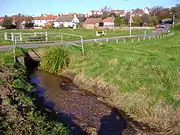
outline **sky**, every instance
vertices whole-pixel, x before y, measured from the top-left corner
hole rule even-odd
[[[0,16],[16,14],[21,13],[27,15],[35,15],[48,14],[53,13],[51,14],[64,13],[74,13],[72,12],[81,13],[87,13],[92,10],[97,10],[102,8],[107,5],[108,6],[109,6],[113,9],[119,9],[128,10],[138,8],[150,7],[157,6],[169,7],[180,3],[180,1],[178,0],[0,0]]]

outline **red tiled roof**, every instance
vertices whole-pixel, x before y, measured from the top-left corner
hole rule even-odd
[[[57,16],[53,15],[43,15],[45,16],[34,17],[35,20],[56,20]]]
[[[113,13],[117,13],[122,15],[126,12],[123,10],[114,10],[110,11]]]
[[[95,24],[101,22],[103,20],[100,18],[87,18],[84,23],[85,24]]]
[[[114,22],[115,19],[112,17],[108,17],[104,19],[103,22]]]

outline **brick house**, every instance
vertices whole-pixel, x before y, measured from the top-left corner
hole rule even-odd
[[[86,28],[90,29],[99,27],[102,23],[103,23],[101,18],[87,18],[83,24],[83,27]]]

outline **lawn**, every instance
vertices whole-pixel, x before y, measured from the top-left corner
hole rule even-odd
[[[75,79],[83,87],[101,96],[104,96],[106,101],[124,110],[135,119],[145,122],[160,129],[166,130],[174,126],[173,123],[178,122],[180,107],[180,38],[180,31],[176,31],[174,35],[167,36],[163,39],[142,40],[138,43],[137,41],[133,43],[129,39],[125,45],[124,42],[120,40],[118,44],[114,41],[107,43],[90,43],[85,45],[86,56],[82,56],[78,48],[74,47],[65,48],[71,53],[71,61],[67,71],[79,73]]]
[[[96,29],[86,29],[80,28],[75,30],[71,29],[50,29],[34,30],[1,30],[0,33],[0,45],[8,44],[12,44],[12,42],[10,41],[4,41],[4,32],[8,32],[9,33],[13,32],[18,33],[22,32],[23,33],[42,32],[52,32],[56,33],[60,32],[74,34],[83,36],[84,39],[99,38],[97,37],[96,36]],[[129,31],[115,30],[105,30],[105,32],[107,35],[103,37],[121,36],[129,35]],[[54,35],[48,35],[48,41],[61,40],[61,36],[57,34],[52,34]],[[72,36],[64,35],[63,38],[63,40],[81,40],[79,39],[81,38]],[[132,35],[143,34],[144,34],[144,30],[132,30]],[[147,33],[152,33],[153,30],[147,30]],[[23,37],[23,40],[26,41],[28,40],[27,37]],[[17,37],[17,41],[19,38],[20,37]]]

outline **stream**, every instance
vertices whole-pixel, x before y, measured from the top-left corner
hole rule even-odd
[[[81,89],[77,86],[68,78],[64,76],[60,76],[43,71],[37,69],[37,61],[33,61],[33,60],[25,57],[25,64],[29,73],[31,85],[32,84],[36,86],[33,90],[38,96],[41,102],[38,106],[55,112],[59,116],[58,120],[62,122],[70,128],[72,135],[130,135],[136,135],[135,131],[129,127],[126,121],[122,116],[117,109],[110,106],[106,104],[99,100],[96,96]],[[35,62],[35,64],[32,63]]]

